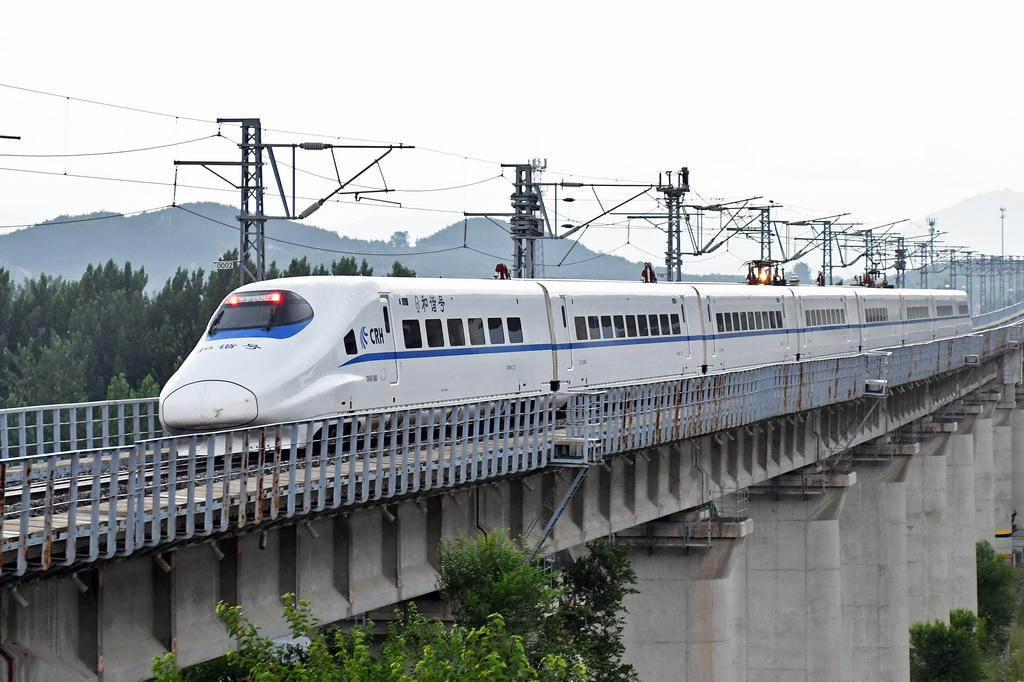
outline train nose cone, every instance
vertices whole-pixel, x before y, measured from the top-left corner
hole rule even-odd
[[[190,430],[216,430],[244,426],[255,420],[258,414],[257,397],[249,390],[242,386],[232,382],[216,380],[208,380],[191,383],[176,389],[164,399],[161,408],[161,418],[167,427]]]

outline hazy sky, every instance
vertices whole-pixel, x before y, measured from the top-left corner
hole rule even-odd
[[[244,2],[183,2],[172,3],[110,2],[11,3],[4,7],[0,61],[0,135],[20,135],[21,141],[0,140],[0,229],[96,210],[134,212],[203,199],[238,205],[237,191],[201,167],[174,167],[173,160],[238,160],[239,129],[214,123],[218,117],[260,117],[266,142],[404,143],[418,148],[393,152],[379,165],[397,207],[364,200],[329,203],[307,222],[363,237],[387,237],[394,229],[408,229],[415,238],[462,219],[462,212],[508,211],[512,172],[499,164],[548,159],[544,181],[656,182],[659,172],[689,166],[693,203],[757,196],[785,205],[774,217],[792,220],[848,212],[866,226],[927,215],[975,195],[1006,188],[1019,190],[1024,153],[1021,30],[1024,6],[1020,1],[963,2],[608,2]],[[623,214],[658,211],[653,192],[584,232],[583,243],[636,260],[663,260],[664,234]],[[562,190],[559,224],[587,221],[639,189]],[[336,187],[330,153],[299,152],[298,210]],[[692,266],[732,272],[753,254],[738,244]],[[346,180],[373,160],[374,151],[338,151],[338,172]],[[1006,221],[1007,243],[1016,247],[1024,216],[1009,213]],[[383,186],[376,167],[356,182],[362,188]],[[992,220],[981,240],[998,246],[998,220]],[[280,201],[268,197],[267,210],[280,215]]]

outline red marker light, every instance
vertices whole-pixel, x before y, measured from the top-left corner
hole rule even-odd
[[[274,303],[278,303],[282,301],[282,296],[280,292],[274,292],[269,295],[269,300]]]
[[[231,296],[228,300],[228,304],[233,306],[237,306],[240,302],[239,296],[235,295]]]

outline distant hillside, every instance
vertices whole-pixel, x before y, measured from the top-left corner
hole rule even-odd
[[[1006,255],[1024,255],[1024,193],[1004,189],[978,195],[965,199],[950,207],[938,211],[914,221],[915,226],[901,226],[901,231],[907,236],[927,235],[927,217],[934,218],[939,240],[950,246],[962,246],[975,252],[990,255],[1000,255],[1003,238]],[[1001,225],[999,208],[1005,208],[1005,225]]]
[[[237,208],[202,202],[130,217],[99,213],[83,216],[62,216],[51,221],[0,236],[0,265],[11,272],[15,280],[38,277],[41,273],[77,280],[89,264],[131,262],[133,266],[146,268],[150,289],[159,289],[178,267],[208,271],[223,253],[238,246]],[[512,246],[507,225],[477,218],[449,226],[410,247],[400,232],[387,239],[354,239],[323,229],[289,221],[267,221],[266,260],[284,267],[294,258],[306,257],[314,265],[345,257],[365,258],[378,274],[387,274],[396,259],[422,276],[467,277],[490,277],[497,262],[511,263]],[[616,256],[600,255],[579,244],[553,240],[543,242],[544,260],[552,264],[561,261],[570,247],[574,249],[563,265],[546,269],[546,277],[636,280],[643,265]]]

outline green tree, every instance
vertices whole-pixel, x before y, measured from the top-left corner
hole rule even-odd
[[[521,637],[534,664],[539,665],[548,654],[585,665],[591,680],[626,682],[637,679],[633,666],[622,663],[622,601],[625,595],[636,591],[629,587],[637,579],[628,561],[628,548],[601,540],[588,544],[589,553],[559,573],[551,573],[541,565],[538,554],[523,549],[500,531],[474,538],[442,541],[438,591],[451,609],[456,621],[466,627],[479,627],[493,614],[502,614],[509,633]]]
[[[984,679],[978,618],[967,609],[954,609],[950,611],[949,625],[937,620],[933,624],[915,623],[910,629],[910,665],[911,681],[918,682],[940,680],[952,682],[972,682]]]
[[[18,345],[14,351],[3,349],[5,369],[0,378],[0,385],[6,388],[5,407],[16,407],[33,405],[80,402],[87,399],[87,382],[86,357],[82,350],[78,339],[74,336],[63,337],[52,335],[46,345],[40,345],[30,341],[28,345]]]
[[[979,541],[976,545],[978,617],[984,619],[986,626],[993,635],[997,633],[1002,634],[1009,625],[1013,617],[1016,604],[1016,581],[1012,567],[994,549],[988,541]],[[994,644],[1000,644],[1004,637],[994,637]]]
[[[373,268],[369,266],[368,261],[364,258],[361,263],[357,265],[355,257],[341,257],[340,259],[332,261],[330,269],[330,274],[335,275],[351,275],[372,276],[373,272]]]
[[[389,276],[394,277],[416,277],[416,272],[413,270],[404,266],[397,260],[393,264],[392,269]]]
[[[508,633],[500,616],[493,616],[480,628],[454,627],[448,631],[440,621],[424,619],[413,607],[402,621],[392,624],[386,639],[376,650],[372,646],[372,622],[348,631],[320,627],[319,621],[312,616],[309,603],[290,594],[283,597],[285,617],[294,638],[310,642],[304,646],[281,646],[259,633],[258,626],[247,620],[239,607],[218,603],[216,614],[238,646],[221,661],[181,671],[173,654],[156,659],[152,671],[157,682],[183,682],[202,679],[298,682],[389,682],[509,681],[567,682],[587,679],[583,665],[571,665],[559,656],[545,656],[537,667],[531,664],[521,639]]]
[[[539,564],[537,555],[522,550],[503,532],[497,531],[471,539],[442,540],[440,548],[440,570],[437,585],[441,597],[449,606],[457,622],[466,627],[474,628],[483,626],[492,614],[501,614],[510,633],[521,636],[532,646],[540,636],[545,616],[553,610],[558,598],[558,593],[551,584],[550,578]]]
[[[628,560],[629,546],[615,545],[602,539],[587,544],[588,555],[578,559],[562,571],[559,609],[550,621],[553,627],[546,628],[551,636],[563,643],[564,650],[576,652],[586,666],[592,679],[603,681],[629,681],[638,679],[633,667],[620,661],[625,648],[621,638],[624,624],[622,603],[625,596],[638,592],[631,587],[636,581],[636,575]]]

